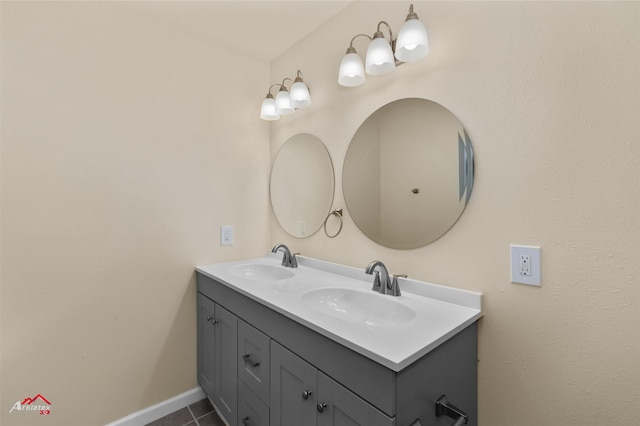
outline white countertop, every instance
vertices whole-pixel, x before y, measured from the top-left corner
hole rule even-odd
[[[373,276],[365,274],[364,270],[315,259],[298,256],[298,268],[285,268],[281,266],[282,252],[261,258],[215,264],[196,267],[198,271],[305,326],[395,371],[401,370],[480,318],[482,314],[480,293],[472,292],[409,279],[398,279],[403,294],[398,297],[379,294],[371,290]],[[375,297],[385,298],[381,303],[400,303],[416,313],[412,319],[396,325],[373,325],[343,320],[314,309],[304,302],[303,296],[310,291],[327,288],[348,289],[364,292]],[[267,265],[280,267],[291,273],[291,277],[279,280],[265,281],[243,278],[232,272],[234,267],[240,268],[244,265]]]

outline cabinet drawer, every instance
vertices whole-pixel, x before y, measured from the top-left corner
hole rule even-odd
[[[269,337],[243,321],[239,321],[238,332],[238,378],[257,396],[265,403],[269,404],[270,380],[270,341]]]
[[[256,396],[250,391],[244,383],[240,382],[238,384],[238,426],[269,426],[269,408]]]

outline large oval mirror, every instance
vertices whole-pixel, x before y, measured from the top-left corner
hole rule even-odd
[[[281,147],[274,161],[271,174],[270,191],[272,207],[275,215],[282,228],[291,235],[298,238],[305,238],[317,232],[322,226],[330,210],[332,204],[335,184],[333,166],[329,153],[321,140],[311,134],[297,134],[288,139]]]
[[[343,171],[343,189],[346,206],[352,218],[361,231],[374,241],[384,246],[399,249],[410,249],[424,246],[441,237],[453,226],[462,213],[469,199],[473,185],[473,150],[469,139],[460,121],[448,110],[439,104],[425,99],[409,98],[392,102],[375,111],[358,129],[349,146],[345,159]]]

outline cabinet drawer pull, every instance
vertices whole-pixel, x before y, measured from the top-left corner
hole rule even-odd
[[[318,403],[317,406],[317,411],[322,414],[327,407],[327,403]]]
[[[303,390],[302,394],[302,398],[305,400],[309,400],[307,399],[312,395],[312,391],[310,390]]]
[[[242,422],[244,426],[250,426],[250,418],[249,416],[242,418]]]
[[[242,357],[246,364],[247,363],[253,368],[255,368],[260,365],[260,362],[253,361],[251,358],[251,354],[247,354],[242,356]]]

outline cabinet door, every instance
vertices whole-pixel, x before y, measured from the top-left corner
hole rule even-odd
[[[237,420],[237,317],[219,305],[215,305],[215,312],[216,330],[215,334],[214,355],[214,371],[215,376],[214,387],[214,397],[213,402],[217,409],[219,414],[225,419],[230,426],[236,426]]]
[[[215,330],[214,319],[215,303],[198,292],[197,300],[198,302],[197,325],[197,380],[207,396],[212,399],[214,394],[214,384],[215,380],[214,363],[214,350]]]
[[[238,426],[269,426],[269,408],[242,382],[238,382]]]
[[[313,366],[272,340],[271,345],[271,400],[270,409],[271,425],[286,426],[316,426],[317,418],[316,404],[317,378],[317,371]]]
[[[318,372],[318,402],[317,406],[318,414],[318,426],[393,426],[395,423],[395,419],[390,418],[358,396],[330,378],[321,372]]]
[[[239,320],[238,327],[238,378],[265,403],[269,405],[270,377],[270,338],[242,320]]]

